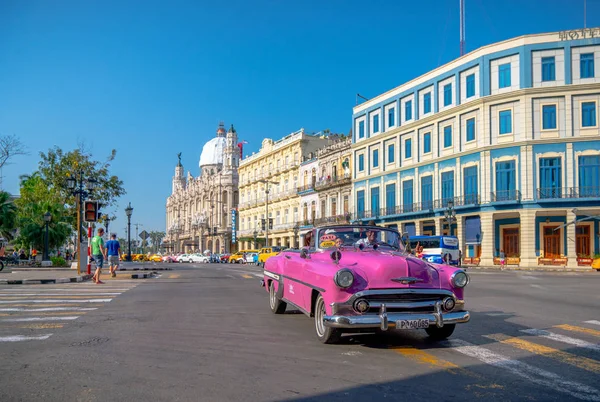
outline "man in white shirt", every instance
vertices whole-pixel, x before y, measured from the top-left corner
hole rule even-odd
[[[371,246],[378,243],[377,238],[377,231],[373,230],[367,230],[366,234],[366,238],[363,238],[357,241],[356,244],[358,246],[362,244],[362,245],[367,246]]]

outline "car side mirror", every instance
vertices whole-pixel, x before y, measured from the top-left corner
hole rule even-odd
[[[304,248],[300,250],[300,257],[304,259],[308,259],[310,258],[310,254],[308,250],[309,249]]]

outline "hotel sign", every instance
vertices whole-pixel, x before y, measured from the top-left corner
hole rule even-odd
[[[232,243],[235,244],[236,242],[236,210],[234,209],[231,210],[232,216]]]
[[[600,26],[595,28],[586,28],[573,30],[561,31],[559,33],[559,38],[561,41],[568,40],[574,40],[592,38],[600,38]]]

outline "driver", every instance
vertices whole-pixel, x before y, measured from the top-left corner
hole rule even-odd
[[[356,243],[357,247],[358,246],[362,244],[366,246],[371,246],[378,243],[377,238],[377,231],[370,229],[366,231],[366,238],[359,239]]]

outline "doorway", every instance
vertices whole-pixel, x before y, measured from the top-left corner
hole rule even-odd
[[[519,257],[520,255],[519,244],[520,246],[519,232],[519,228],[505,228],[502,232],[502,243],[503,247],[506,257]]]
[[[544,252],[544,258],[560,258],[560,247],[561,229],[553,230],[558,226],[545,226],[543,234]]]

